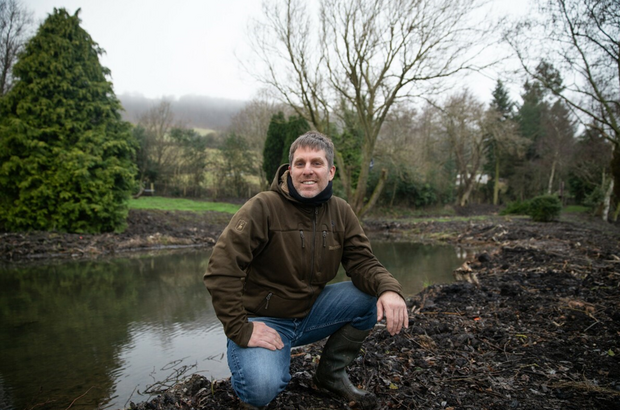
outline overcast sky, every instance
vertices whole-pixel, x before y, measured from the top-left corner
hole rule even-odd
[[[100,62],[112,71],[112,80],[116,94],[135,93],[151,98],[192,94],[235,99],[250,99],[258,86],[242,71],[234,54],[237,49],[245,46],[245,29],[249,16],[260,12],[260,0],[31,0],[22,0],[27,7],[34,11],[36,23],[40,23],[56,8],[65,8],[71,15],[80,7],[81,25],[106,52]]]
[[[107,53],[101,58],[102,64],[111,70],[115,94],[136,93],[149,98],[174,97],[191,94],[233,99],[248,100],[254,96],[259,86],[241,67],[235,54],[247,47],[246,27],[249,17],[261,14],[261,0],[22,0],[27,7],[34,11],[37,26],[56,8],[64,7],[71,15],[79,8],[83,27]],[[523,0],[494,0],[498,7],[507,12],[523,12],[524,6]],[[495,81],[476,80],[481,93],[489,96]]]

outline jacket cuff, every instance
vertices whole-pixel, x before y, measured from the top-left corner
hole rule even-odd
[[[385,286],[380,286],[377,292],[377,298],[381,296],[384,292],[391,291],[397,293],[402,299],[406,301],[406,300],[403,294],[402,295],[402,290],[400,286],[392,286],[389,285]]]
[[[242,325],[241,329],[237,335],[233,337],[228,337],[239,346],[243,348],[247,348],[253,331],[253,325],[251,322],[247,322]]]

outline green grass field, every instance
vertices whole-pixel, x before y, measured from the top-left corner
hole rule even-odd
[[[128,206],[132,209],[149,209],[171,211],[190,211],[195,212],[214,211],[233,214],[240,208],[240,205],[234,205],[236,204],[199,201],[181,198],[174,198],[156,197],[141,197],[137,199],[131,199]]]
[[[590,208],[589,208],[585,206],[577,205],[568,205],[570,206],[565,206],[562,211],[564,213],[585,213],[590,212]]]

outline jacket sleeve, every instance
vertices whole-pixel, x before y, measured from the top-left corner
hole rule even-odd
[[[371,247],[370,242],[363,230],[356,215],[348,204],[345,203],[343,219],[345,226],[342,264],[348,276],[350,276],[354,285],[363,292],[378,297],[383,293],[387,291],[392,291],[397,293],[403,298],[401,285],[383,265],[379,261],[373,253]]]
[[[253,258],[254,251],[262,246],[268,238],[268,217],[265,213],[264,204],[255,197],[247,202],[232,218],[215,245],[203,278],[204,283],[212,297],[212,303],[217,316],[222,323],[226,336],[240,346],[247,347],[253,330],[253,324],[247,320],[247,313],[242,303],[242,297],[246,274],[246,270]]]

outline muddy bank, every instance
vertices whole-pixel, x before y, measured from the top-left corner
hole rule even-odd
[[[615,226],[599,225],[596,221],[570,220],[548,224],[531,223],[527,218],[493,218],[489,221],[402,223],[374,222],[367,227],[370,235],[403,239],[438,240],[485,250],[459,270],[471,281],[431,287],[409,299],[410,328],[392,338],[380,324],[367,340],[363,353],[349,369],[353,382],[377,394],[382,409],[617,409],[620,397],[620,231]],[[130,405],[135,409],[231,409],[240,406],[227,380],[211,381],[195,375],[148,401]],[[288,388],[269,405],[268,409],[319,409],[355,407],[355,403],[345,403],[336,397],[318,391],[312,386],[311,378],[320,356],[322,342],[296,350],[292,358],[292,380]]]
[[[410,329],[392,338],[379,323],[366,342],[363,352],[349,370],[353,382],[377,394],[381,409],[617,409],[620,402],[620,228],[582,217],[566,217],[560,222],[546,224],[534,223],[528,219],[493,216],[481,219],[414,222],[373,220],[365,223],[367,231],[372,238],[429,242],[445,242],[482,251],[457,272],[468,282],[432,286],[409,298]],[[215,214],[158,213],[139,211],[131,213],[129,229],[124,233],[95,236],[40,234],[1,234],[2,260],[34,260],[52,252],[55,257],[100,257],[130,250],[169,246],[211,246],[229,217]],[[228,379],[213,381],[194,375],[145,402],[130,404],[133,409],[233,409],[239,406]],[[345,403],[336,397],[318,391],[312,386],[311,377],[319,359],[322,342],[294,351],[291,369],[293,378],[289,386],[268,408],[273,409],[318,409],[355,407],[355,403]]]
[[[213,245],[228,222],[230,215],[214,212],[197,213],[176,211],[130,210],[126,230],[121,233],[109,233],[97,235],[41,232],[16,233],[0,232],[0,261],[19,262],[46,259],[72,259],[104,257],[132,251],[189,247],[208,247]]]

